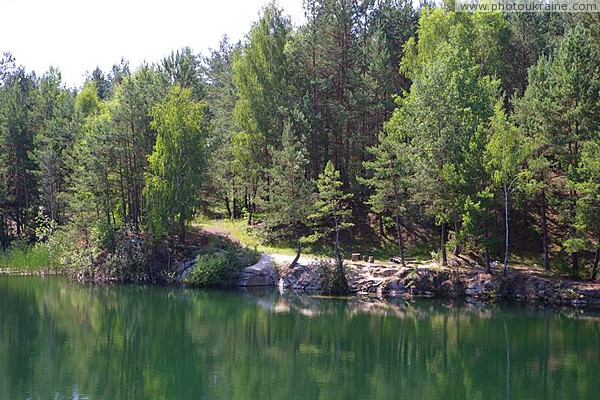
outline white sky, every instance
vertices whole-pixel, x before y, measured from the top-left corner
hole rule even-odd
[[[227,34],[233,42],[243,38],[250,28],[252,22],[258,19],[259,11],[269,0],[56,0],[0,0],[0,52],[10,51],[16,59],[17,63],[40,74],[48,70],[50,65],[61,69],[63,81],[70,85],[82,85],[85,71],[92,71],[97,66],[106,72],[123,58],[130,61],[132,71],[143,61],[153,62],[158,61],[173,51],[189,45],[195,52],[206,54],[209,48],[217,48],[223,34]],[[277,0],[279,4],[296,25],[303,22],[302,0]]]

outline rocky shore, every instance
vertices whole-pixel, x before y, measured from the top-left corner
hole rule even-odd
[[[566,280],[529,271],[514,269],[504,278],[499,270],[488,274],[482,268],[442,267],[435,263],[421,264],[408,267],[402,267],[387,263],[374,264],[348,262],[346,266],[346,274],[351,293],[357,295],[382,298],[409,298],[420,297],[455,298],[473,302],[488,303],[510,301],[533,303],[565,307],[600,309],[600,284]],[[257,265],[244,269],[238,286],[277,286],[282,290],[291,290],[318,293],[322,290],[324,279],[321,270],[314,264],[297,265],[291,268],[284,265],[279,265],[270,258],[265,258]]]

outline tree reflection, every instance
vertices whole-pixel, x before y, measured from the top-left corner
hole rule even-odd
[[[594,372],[600,357],[599,319],[594,316],[567,315],[513,307],[489,307],[440,301],[396,302],[362,299],[328,299],[291,293],[202,291],[167,288],[78,286],[59,279],[0,277],[0,398],[54,398],[58,392],[63,398],[160,399],[189,398],[222,399],[385,399],[402,397],[458,399],[471,398],[594,398],[600,388]]]

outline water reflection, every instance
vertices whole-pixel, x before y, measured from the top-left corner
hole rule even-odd
[[[289,293],[281,295],[273,291],[225,292],[139,287],[105,287],[72,285],[60,279],[0,277],[0,399],[26,398],[131,399],[388,399],[392,398],[463,399],[553,399],[596,398],[600,385],[595,377],[600,355],[600,320],[594,314],[565,314],[532,308],[488,307],[450,302],[385,302],[361,299],[332,300]]]

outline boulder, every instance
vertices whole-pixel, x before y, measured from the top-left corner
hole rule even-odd
[[[259,286],[276,287],[278,283],[279,279],[278,273],[273,258],[269,256],[263,256],[259,262],[251,266],[245,268],[241,271],[239,279],[237,283],[238,286],[248,287],[252,286],[254,287]]]

